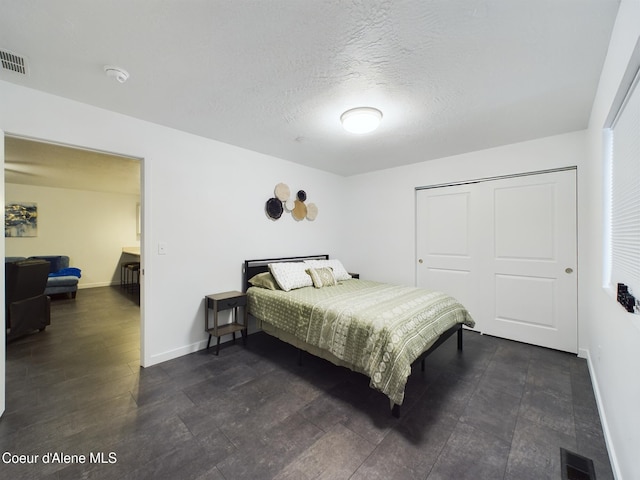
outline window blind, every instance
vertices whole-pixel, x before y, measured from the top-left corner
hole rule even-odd
[[[640,299],[640,102],[639,71],[633,82],[612,125],[611,132],[611,185],[610,237],[611,283],[614,288],[618,282],[626,284],[633,295]]]

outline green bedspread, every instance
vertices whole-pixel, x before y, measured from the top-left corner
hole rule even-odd
[[[411,364],[436,341],[438,336],[459,322],[473,328],[474,322],[465,308],[453,298],[443,293],[409,287],[397,286],[362,280],[346,280],[335,286],[320,288],[307,287],[287,292],[254,287],[248,289],[248,312],[259,320],[270,324],[300,341],[326,351],[341,360],[341,364],[370,377],[370,386],[384,393],[396,404],[402,405],[406,382],[411,370]]]

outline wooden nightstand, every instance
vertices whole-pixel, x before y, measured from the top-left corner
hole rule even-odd
[[[240,331],[242,335],[244,343],[246,344],[248,319],[247,302],[246,294],[238,291],[230,291],[228,292],[218,293],[205,296],[205,331],[209,333],[207,349],[210,347],[211,336],[217,337],[217,342],[216,355],[219,355],[220,337],[224,335],[232,334],[235,343],[235,332]],[[232,310],[232,322],[227,324],[218,325],[218,313],[225,310]],[[243,308],[243,316],[242,323],[239,322],[238,315],[238,308]],[[209,311],[213,311],[213,325],[210,327]]]

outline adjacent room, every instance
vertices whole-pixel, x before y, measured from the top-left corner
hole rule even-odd
[[[636,449],[640,438],[640,383],[634,380],[640,343],[640,319],[634,294],[640,295],[640,248],[633,240],[627,256],[626,210],[635,226],[637,207],[638,71],[640,67],[640,4],[637,0],[402,2],[382,1],[164,2],[86,3],[2,0],[0,24],[0,130],[5,206],[37,213],[37,225],[23,221],[4,240],[5,257],[66,256],[82,273],[75,292],[51,298],[46,328],[0,344],[0,443],[4,470],[16,478],[408,478],[439,479],[640,478]],[[318,299],[357,286],[441,293],[461,308],[464,328],[448,326],[415,351],[402,388],[381,387],[378,374],[312,343],[311,328],[302,340],[262,310],[260,296],[305,295]],[[248,266],[258,265],[266,283],[248,286]],[[631,180],[631,197],[620,196],[619,178]],[[360,113],[368,123],[354,132],[351,124]],[[350,296],[343,312],[357,309]],[[121,286],[135,278],[135,290]]]
[[[36,230],[28,235],[5,235],[5,257],[68,256],[70,264],[80,269],[82,274],[78,282],[78,289],[121,284],[120,266],[124,262],[133,260],[122,249],[139,248],[140,232],[139,212],[140,202],[140,160],[22,138],[7,136],[5,140],[5,204],[26,203],[35,205],[37,218]]]

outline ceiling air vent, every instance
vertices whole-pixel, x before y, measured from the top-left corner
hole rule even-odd
[[[27,74],[26,66],[25,58],[20,56],[4,50],[0,50],[0,60],[2,65],[2,69],[25,75]]]

